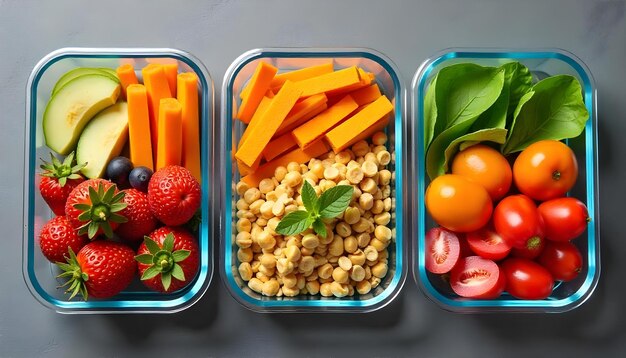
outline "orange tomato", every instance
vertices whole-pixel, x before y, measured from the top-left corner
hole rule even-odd
[[[516,186],[522,193],[536,200],[544,201],[564,196],[575,184],[578,174],[578,167],[575,155],[569,147],[560,141],[552,140],[542,140],[531,145],[521,152],[515,161],[513,167],[513,175]]]
[[[431,182],[426,191],[425,197],[426,207],[430,215],[439,225],[456,232],[469,232],[477,230],[486,225],[489,220],[493,210],[493,205],[490,197],[486,190],[480,185],[460,175],[449,174],[438,177]]]
[[[512,181],[512,170],[506,158],[498,151],[486,145],[479,144],[468,148],[458,153],[455,157],[452,164],[452,173],[463,176],[479,184],[485,188],[494,202],[504,197],[509,191]]]

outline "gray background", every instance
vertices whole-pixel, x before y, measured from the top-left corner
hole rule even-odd
[[[0,176],[0,293],[0,357],[143,356],[358,356],[418,356],[423,357],[480,356],[615,356],[626,351],[626,317],[623,274],[626,270],[626,242],[622,228],[626,172],[621,162],[626,152],[623,137],[626,127],[626,95],[624,90],[626,57],[625,1],[460,1],[298,1],[271,1],[245,2],[205,0],[185,3],[113,1],[82,2],[56,1],[40,2],[0,0],[0,150],[2,154]],[[407,85],[421,61],[441,49],[455,46],[502,47],[560,47],[575,53],[590,67],[598,86],[602,236],[602,276],[597,290],[588,302],[573,312],[557,315],[458,315],[442,311],[422,295],[410,276],[400,296],[390,306],[369,315],[261,315],[244,310],[229,296],[217,274],[204,298],[193,307],[177,315],[117,316],[62,316],[41,306],[28,292],[21,275],[21,203],[26,79],[35,63],[52,50],[67,46],[150,47],[174,47],[188,50],[204,62],[219,89],[225,69],[238,55],[251,48],[278,46],[357,46],[376,48],[396,62]]]

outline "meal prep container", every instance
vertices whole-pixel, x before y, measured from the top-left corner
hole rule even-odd
[[[426,296],[446,310],[466,313],[502,311],[515,312],[564,312],[578,307],[591,295],[598,281],[600,272],[597,145],[596,87],[590,72],[580,59],[563,50],[539,50],[523,51],[488,49],[481,50],[469,49],[454,49],[444,51],[424,61],[413,78],[411,90],[411,112],[413,140],[409,144],[409,175],[417,191],[406,205],[412,207],[410,222],[413,226],[411,231],[414,236],[413,263],[414,278]],[[425,268],[425,232],[436,225],[425,210],[424,194],[429,182],[425,170],[425,152],[422,144],[424,136],[424,116],[423,112],[424,96],[431,80],[439,70],[452,64],[468,62],[488,66],[497,66],[511,61],[518,61],[527,66],[532,73],[534,82],[551,75],[566,74],[576,77],[581,84],[583,91],[583,98],[590,117],[583,132],[579,137],[565,141],[575,153],[579,167],[579,172],[576,184],[569,194],[584,202],[588,208],[590,219],[586,233],[572,241],[580,249],[583,256],[583,268],[577,278],[569,282],[556,283],[551,296],[544,300],[518,300],[505,293],[497,299],[491,300],[468,299],[457,296],[439,276],[428,273]]]
[[[212,184],[211,163],[213,136],[213,84],[208,72],[198,60],[184,51],[172,49],[125,49],[65,48],[50,53],[35,66],[28,80],[26,99],[25,181],[24,192],[23,272],[24,279],[33,296],[45,306],[62,313],[168,313],[180,311],[190,306],[200,299],[209,286],[213,271],[212,245],[210,239],[214,226],[211,222],[212,212],[211,196],[209,189]],[[60,271],[45,259],[39,248],[37,237],[43,225],[54,215],[42,198],[38,189],[38,177],[40,158],[49,160],[51,150],[45,145],[42,130],[42,117],[52,89],[57,80],[66,72],[78,67],[106,67],[114,69],[125,62],[133,64],[140,77],[140,68],[151,62],[177,62],[181,73],[192,71],[198,75],[200,86],[202,197],[201,209],[202,219],[199,231],[200,263],[199,272],[191,283],[183,289],[168,295],[150,291],[136,278],[129,288],[111,299],[91,299],[85,302],[77,298],[69,302],[63,288],[58,288],[63,282],[55,278]]]
[[[404,283],[407,268],[406,247],[408,235],[405,226],[405,213],[403,209],[407,191],[402,187],[407,183],[403,179],[403,165],[406,154],[404,122],[403,116],[404,96],[403,85],[395,65],[383,55],[369,49],[323,49],[304,48],[300,49],[257,49],[246,52],[234,61],[225,74],[222,91],[220,136],[223,140],[220,153],[221,202],[221,241],[220,270],[225,284],[234,298],[245,307],[258,312],[367,312],[379,309],[395,298]],[[396,230],[396,239],[389,246],[389,271],[379,286],[367,294],[341,298],[302,295],[294,297],[265,297],[251,290],[239,276],[236,252],[235,237],[236,210],[235,206],[238,196],[234,188],[240,177],[231,153],[234,144],[238,143],[244,129],[243,123],[234,119],[234,107],[239,104],[239,95],[244,86],[251,77],[259,61],[266,61],[279,68],[280,72],[288,71],[331,61],[334,63],[335,70],[356,65],[376,75],[376,80],[382,91],[395,106],[395,112],[386,130],[389,140],[389,152],[395,155],[395,168],[390,164],[390,170],[395,172],[395,181],[392,181],[392,196],[396,202],[395,210],[392,209],[392,225]]]

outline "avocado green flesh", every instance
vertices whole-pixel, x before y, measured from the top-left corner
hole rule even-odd
[[[105,108],[111,106],[116,102],[121,90],[119,83],[113,80],[108,76],[100,74],[93,74],[78,77],[70,81],[57,92],[49,101],[44,114],[42,124],[46,145],[58,153],[65,155],[69,154],[75,148],[78,138],[84,127],[92,117]]]
[[[114,157],[120,154],[128,138],[128,107],[126,102],[119,102],[99,113],[87,124],[82,133],[78,142],[76,153],[77,163],[88,163],[81,171],[83,175],[89,178],[95,178],[102,177],[109,161]]]
[[[97,74],[101,75],[105,75],[118,82],[120,82],[114,70],[103,68],[85,68],[77,68],[66,73],[58,80],[53,89],[51,95],[55,95],[62,87],[72,80],[78,77],[85,75]]]

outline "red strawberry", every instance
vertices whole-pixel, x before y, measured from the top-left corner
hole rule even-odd
[[[58,277],[66,277],[70,279],[62,286],[69,286],[66,292],[71,294],[70,300],[80,292],[85,300],[90,296],[98,298],[108,298],[116,295],[128,286],[134,278],[137,266],[133,259],[134,251],[129,247],[123,244],[106,240],[98,240],[87,244],[76,254],[70,248],[67,263],[56,264],[64,271]]]
[[[41,161],[44,163],[39,167],[43,170],[40,174],[41,178],[39,185],[40,192],[44,200],[56,215],[64,215],[64,210],[66,201],[69,194],[77,185],[85,180],[78,172],[87,164],[74,165],[74,153],[72,152],[66,157],[62,163],[51,153],[51,162]]]
[[[138,248],[138,255],[134,258],[139,262],[138,266],[142,281],[148,288],[161,292],[174,292],[187,285],[189,281],[193,279],[199,268],[199,249],[194,236],[182,228],[162,227],[151,233]]]
[[[45,224],[42,229],[39,236],[39,242],[42,253],[50,262],[65,262],[65,257],[68,253],[68,247],[75,251],[79,250],[89,242],[83,236],[79,236],[76,231],[71,225],[65,216],[56,216]]]
[[[78,230],[79,235],[87,234],[90,239],[91,239],[103,233],[109,238],[113,237],[113,232],[119,223],[126,222],[126,218],[118,213],[126,207],[126,203],[122,202],[126,193],[117,191],[117,186],[109,181],[102,179],[90,179],[80,184],[74,188],[68,197],[65,208],[65,213],[73,227]]]
[[[156,228],[158,222],[149,208],[147,195],[136,189],[128,189],[123,191],[125,192],[124,201],[127,205],[127,207],[118,213],[123,216],[128,220],[126,223],[120,224],[116,230],[117,234],[124,239],[136,241],[142,239]]]
[[[167,225],[174,226],[182,225],[192,218],[195,212],[200,207],[201,191],[200,186],[189,170],[183,167],[175,165],[170,165],[156,171],[151,178],[148,188],[148,197],[150,208],[156,218]]]

